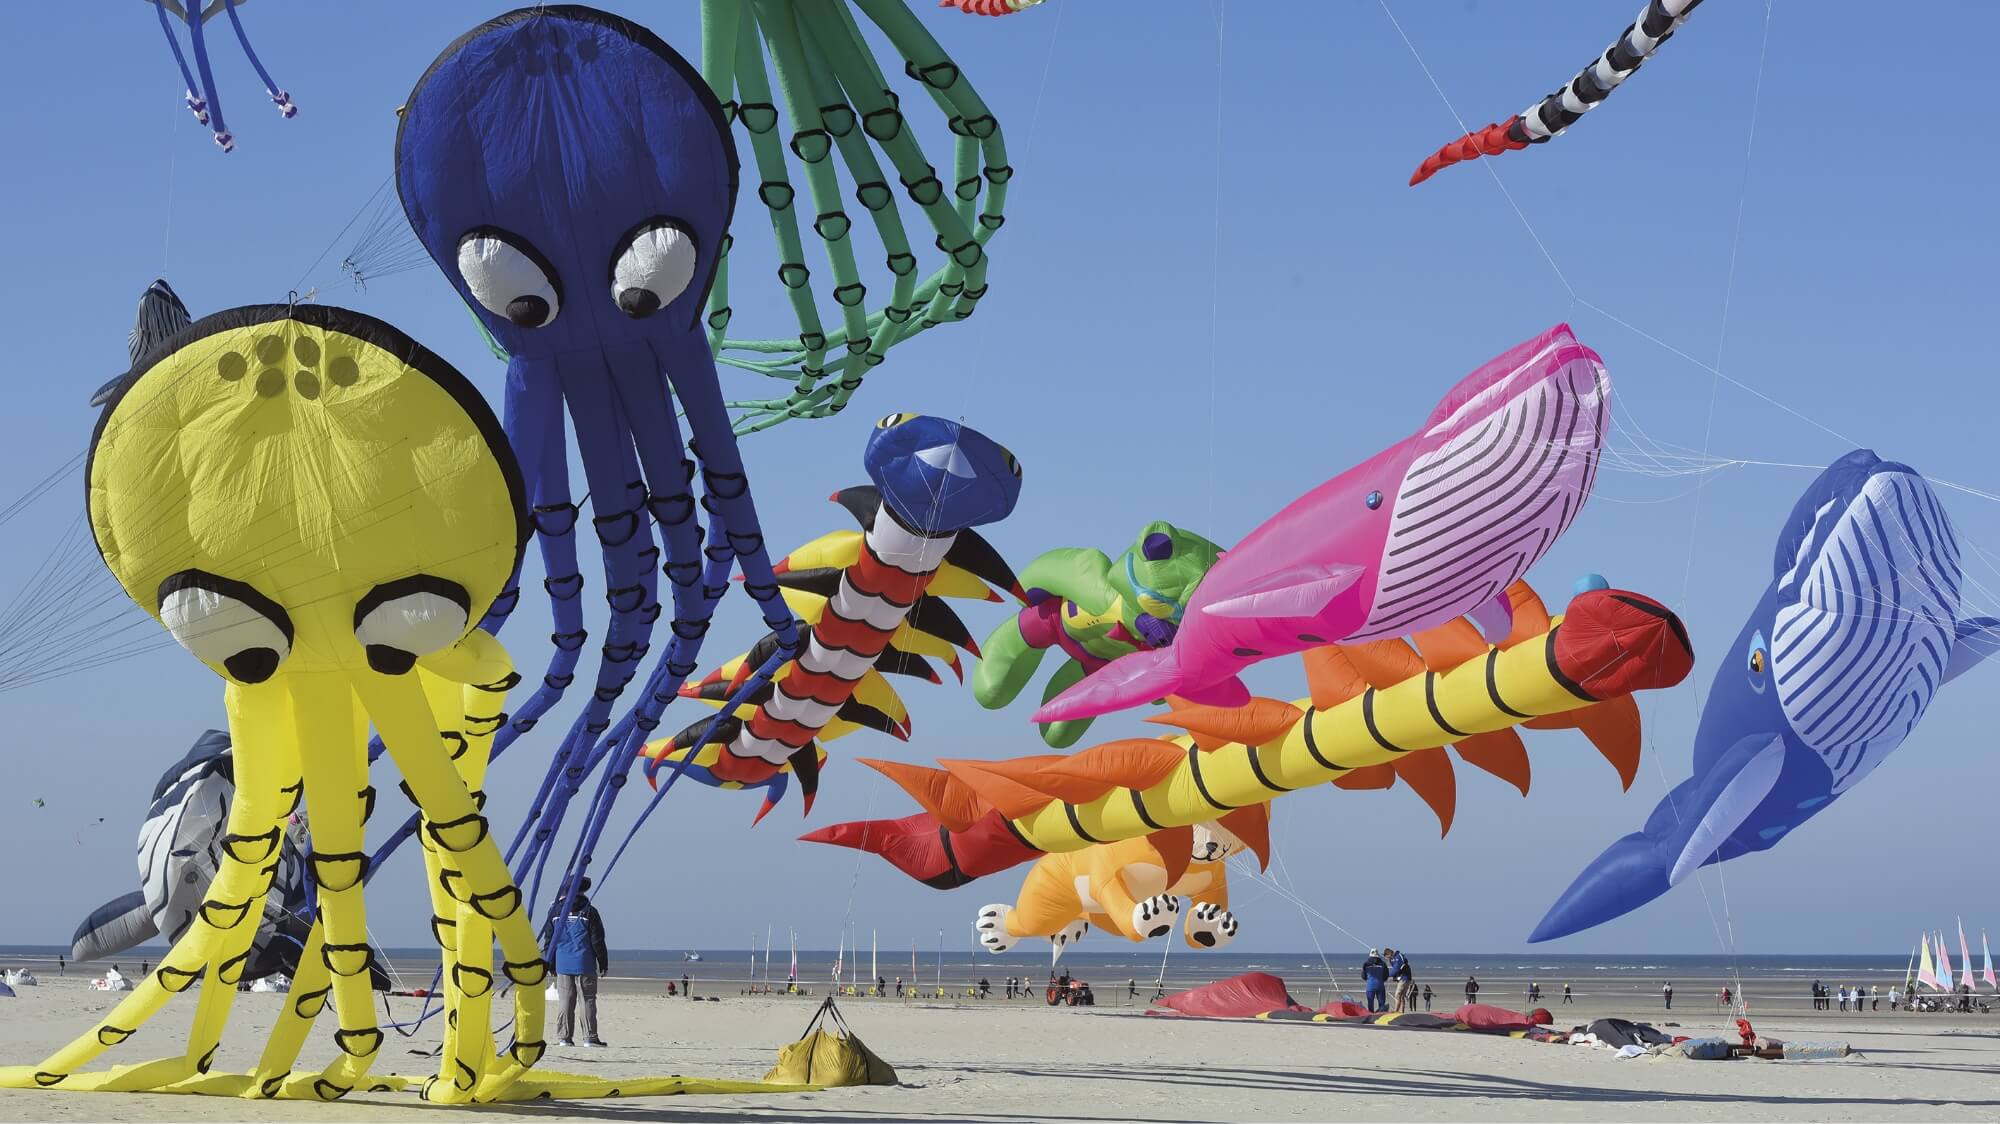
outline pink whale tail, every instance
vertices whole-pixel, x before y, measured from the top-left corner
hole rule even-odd
[[[1250,700],[1250,693],[1238,678],[1230,677],[1214,683],[1196,685],[1188,683],[1175,647],[1136,652],[1118,658],[1048,702],[1033,714],[1033,722],[1044,723],[1092,717],[1141,706],[1176,695],[1203,706],[1242,706]]]

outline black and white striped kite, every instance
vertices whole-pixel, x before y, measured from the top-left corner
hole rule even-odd
[[[1606,98],[1676,32],[1702,0],[1651,0],[1636,20],[1596,61],[1561,88],[1513,118],[1461,136],[1423,161],[1409,180],[1411,186],[1421,183],[1443,168],[1456,163],[1515,150],[1546,141],[1561,133]]]

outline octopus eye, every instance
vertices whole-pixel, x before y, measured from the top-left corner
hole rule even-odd
[[[207,664],[222,667],[230,678],[245,684],[258,684],[271,678],[289,654],[294,634],[291,619],[282,607],[247,584],[197,570],[184,570],[165,579],[158,589],[159,616],[177,642]]]
[[[417,575],[377,586],[358,601],[354,611],[355,638],[363,645],[370,667],[384,674],[399,675],[409,672],[418,658],[449,647],[464,635],[470,623],[470,597],[461,585],[429,575]]]
[[[885,416],[877,421],[877,429],[888,429],[893,428],[911,419],[914,415],[906,413],[896,413]]]
[[[550,262],[525,239],[497,228],[481,226],[463,235],[458,246],[458,269],[472,295],[485,309],[523,328],[544,327],[557,317],[562,301],[556,272]]]
[[[649,316],[667,305],[684,292],[694,278],[698,256],[692,235],[678,221],[658,216],[643,223],[624,238],[611,266],[611,293],[620,311],[635,319]]]

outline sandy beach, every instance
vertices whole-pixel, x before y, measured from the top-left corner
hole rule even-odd
[[[557,1115],[601,1119],[886,1121],[1386,1119],[1423,1120],[1706,1120],[1991,1119],[2000,1108],[1992,1079],[2000,1066],[2000,1016],[1781,1012],[1757,1021],[1761,1034],[1796,1040],[1847,1040],[1860,1054],[1835,1062],[1620,1060],[1608,1051],[1467,1034],[1275,1023],[1146,1017],[1132,1007],[1048,1008],[1037,1002],[944,1003],[861,999],[843,1005],[854,1031],[897,1069],[902,1084],[801,1094],[595,1101],[476,1110],[482,1120],[547,1119]],[[598,1075],[686,1074],[755,1081],[771,1067],[779,1047],[796,1038],[815,1008],[814,999],[728,995],[703,1003],[614,990],[600,1002],[605,1050],[552,1048],[547,1067]],[[355,1094],[340,1103],[246,1102],[191,1097],[0,1091],[0,1120],[393,1120],[434,1111],[409,1094]],[[84,1027],[115,1000],[71,974],[0,1003],[0,1061],[32,1062]],[[248,1069],[282,997],[244,994],[217,1062],[218,1069]],[[415,1037],[385,1044],[377,1070],[422,1075],[437,1039],[435,1020]],[[182,1003],[132,1042],[121,1062],[175,1051],[190,1006]],[[1587,996],[1573,1007],[1555,1008],[1561,1026],[1616,1015],[1665,1023],[1661,1010],[1593,1006]],[[1725,1023],[1711,1006],[1672,1013],[1682,1035],[1719,1034]],[[307,1056],[331,1057],[330,1020],[324,1020]],[[392,999],[399,1017],[413,1015],[417,999]]]

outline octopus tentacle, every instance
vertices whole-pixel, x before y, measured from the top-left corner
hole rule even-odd
[[[332,975],[330,987],[340,1027],[334,1035],[341,1054],[312,1085],[320,1099],[339,1099],[358,1084],[373,1064],[384,1038],[374,1013],[370,969],[373,961],[362,889],[367,866],[359,793],[366,786],[364,730],[356,724],[353,694],[347,676],[331,673],[295,673],[291,678],[295,734],[303,767],[313,844],[307,863],[316,883],[320,918],[325,932],[320,961]]]
[[[281,785],[280,761],[270,755],[244,753],[236,762],[236,785],[216,875],[203,906],[156,970],[97,1024],[35,1066],[0,1069],[0,1086],[113,1090],[154,1088],[204,1072],[228,1013],[270,881],[281,837],[280,822],[290,812],[288,790]],[[78,1075],[75,1071],[136,1033],[177,994],[208,975],[188,1048],[182,1057],[121,1066],[102,1072]],[[231,735],[241,745],[271,744],[271,734],[282,727],[284,691],[231,686],[227,696]]]
[[[489,1101],[504,1092],[543,1051],[544,996],[540,986],[548,973],[519,891],[465,782],[447,757],[420,687],[401,678],[363,673],[355,678],[357,688],[408,787],[429,820],[425,833],[441,850],[440,883],[451,897],[492,923],[503,954],[502,971],[514,985],[515,1038],[506,1060],[480,1081],[476,1098]],[[462,932],[459,955],[465,955],[468,945]],[[461,1026],[461,1034],[475,1029]]]

